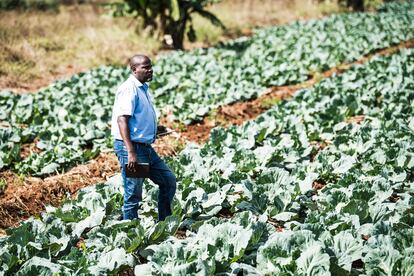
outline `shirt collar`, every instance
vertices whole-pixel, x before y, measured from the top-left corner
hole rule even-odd
[[[143,87],[146,91],[146,89],[148,86],[145,82],[144,84],[139,81],[135,76],[131,74],[129,78],[130,78],[133,83],[138,87]]]

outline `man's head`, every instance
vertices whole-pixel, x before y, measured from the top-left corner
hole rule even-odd
[[[143,55],[134,55],[134,56],[130,58],[130,60],[129,64],[133,75],[142,83],[153,80],[152,79],[153,75],[152,65],[151,61],[147,56]]]

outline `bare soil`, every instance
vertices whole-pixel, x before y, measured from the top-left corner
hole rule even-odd
[[[79,189],[91,185],[104,182],[113,175],[119,172],[118,162],[114,154],[106,152],[101,154],[95,159],[85,164],[77,166],[66,173],[45,178],[29,177],[21,177],[10,171],[0,172],[0,179],[6,180],[7,188],[0,195],[0,234],[5,233],[2,229],[15,226],[22,220],[38,215],[44,210],[46,203],[57,207],[66,196],[74,197]],[[213,116],[207,116],[200,122],[187,126],[185,130],[176,130],[171,134],[158,139],[154,147],[161,156],[175,156],[185,144],[190,141],[202,144],[208,140],[211,129],[217,126],[239,125],[248,120],[254,119],[272,106],[268,103],[289,98],[299,90],[311,86],[324,78],[330,77],[334,74],[340,74],[348,69],[353,65],[366,62],[375,55],[389,55],[402,48],[410,48],[414,46],[414,39],[389,48],[377,51],[349,64],[342,65],[322,73],[301,84],[279,87],[271,87],[260,97],[247,102],[239,102],[229,105],[219,107]],[[28,156],[31,151],[36,151],[35,144],[31,143],[23,147],[22,156]],[[347,123],[359,123],[364,120],[364,116],[357,116],[348,119]],[[316,189],[322,188],[321,183],[314,183]],[[327,144],[320,144],[321,149]],[[164,121],[168,127],[169,123]]]
[[[16,181],[21,177],[9,171],[0,172],[0,177],[6,180],[9,184],[0,199],[0,216],[2,219],[0,222],[0,228],[5,228],[17,225],[19,221],[40,213],[44,210],[46,203],[57,207],[64,198],[75,196],[78,190],[84,187],[98,183],[103,182],[118,171],[118,165],[116,157],[111,153],[103,153],[93,160],[85,164],[75,167],[66,173],[45,178],[32,177],[28,176]]]

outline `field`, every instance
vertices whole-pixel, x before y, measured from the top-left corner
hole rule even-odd
[[[30,91],[34,92],[60,78],[67,78],[74,74],[105,64],[122,66],[126,64],[127,58],[137,52],[145,52],[153,57],[162,50],[159,42],[146,34],[140,27],[140,21],[129,18],[111,18],[102,5],[106,0],[71,1],[74,2],[88,2],[80,5],[61,6],[57,14],[53,12],[40,13],[36,11],[0,11],[0,83],[0,87],[16,90],[20,92]],[[317,5],[311,4],[309,0],[259,0],[260,5],[255,4],[255,0],[225,0],[208,8],[221,19],[228,29],[223,30],[210,24],[204,19],[198,16],[193,17],[197,35],[197,41],[193,43],[185,41],[185,48],[203,47],[210,46],[221,41],[251,33],[252,28],[284,23],[299,19],[314,18],[340,11],[336,6],[323,4]]]
[[[414,201],[414,104],[414,1],[388,3],[375,12],[338,14],[315,20],[299,21],[284,25],[258,29],[250,36],[220,43],[214,47],[167,53],[155,59],[155,78],[151,86],[162,122],[177,131],[178,145],[166,158],[178,179],[173,215],[156,224],[158,190],[149,180],[144,183],[144,198],[139,212],[140,220],[120,221],[123,189],[119,174],[109,177],[106,182],[86,187],[67,197],[59,207],[46,206],[46,211],[6,230],[7,236],[0,238],[0,274],[28,274],[97,275],[101,274],[178,275],[412,275],[414,271]],[[112,147],[108,124],[113,101],[112,92],[128,73],[124,67],[107,66],[74,75],[69,79],[57,81],[33,94],[16,94],[7,90],[0,93],[1,150],[0,169],[21,176],[52,177],[80,164],[95,162]],[[205,143],[186,143],[185,135],[198,138],[203,127],[208,136]],[[22,157],[21,152],[30,145],[29,153]],[[107,169],[115,174],[113,166]]]
[[[226,105],[239,101],[245,101],[258,96],[265,92],[267,87],[295,84],[305,81],[314,74],[353,60],[374,50],[388,47],[414,38],[412,27],[412,9],[397,13],[391,12],[380,12],[376,14],[348,14],[336,15],[316,21],[298,22],[288,25],[258,30],[252,37],[245,37],[211,48],[171,53],[157,58],[154,71],[160,73],[151,85],[159,113],[168,121],[186,125],[199,121],[211,111],[221,105]],[[0,98],[2,119],[12,127],[3,130],[1,136],[3,147],[8,148],[0,157],[0,168],[12,166],[19,173],[41,176],[55,172],[77,163],[84,162],[96,156],[100,150],[110,147],[111,140],[107,123],[110,117],[113,100],[112,90],[128,75],[128,68],[107,66],[75,75],[67,80],[57,81],[34,94],[25,94],[1,93]],[[36,146],[40,152],[32,154],[18,163],[21,144],[33,142],[36,137]]]

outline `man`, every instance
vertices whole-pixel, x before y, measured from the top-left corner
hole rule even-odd
[[[142,189],[144,178],[134,178],[126,177],[125,166],[131,169],[135,169],[138,163],[149,163],[150,169],[150,179],[159,186],[158,207],[158,219],[161,221],[171,214],[171,205],[176,189],[176,179],[173,173],[153,149],[151,145],[156,140],[157,124],[156,113],[151,100],[147,82],[152,80],[153,73],[151,61],[147,56],[141,55],[135,55],[130,60],[130,64],[131,74],[127,80],[121,84],[117,91],[113,108],[111,132],[114,138],[114,149],[120,163],[124,189],[123,219],[134,219],[138,218],[138,211],[139,203],[142,199]]]

